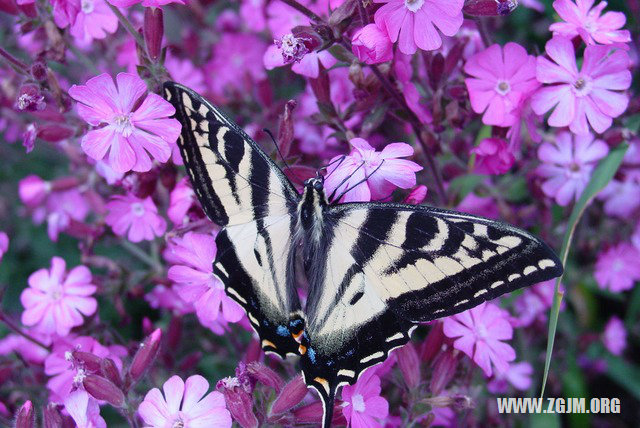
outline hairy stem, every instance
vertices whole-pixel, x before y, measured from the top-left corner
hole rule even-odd
[[[37,339],[25,332],[8,317],[4,312],[0,312],[0,321],[4,323],[8,328],[31,342],[47,350],[50,350],[49,346],[46,345]]]
[[[28,73],[28,66],[24,63],[18,59],[2,48],[0,46],[0,56],[1,56],[14,67],[15,67],[20,71],[24,73]]]

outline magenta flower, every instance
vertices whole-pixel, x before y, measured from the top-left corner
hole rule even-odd
[[[205,77],[201,69],[197,67],[195,67],[192,61],[188,59],[181,59],[171,53],[171,50],[168,50],[164,66],[170,74],[173,80],[190,88],[199,93],[203,93],[206,92],[206,86]]]
[[[225,294],[223,283],[213,273],[212,263],[215,259],[217,250],[214,236],[192,232],[188,232],[182,237],[177,237],[171,240],[170,249],[174,265],[168,270],[168,278],[176,283],[175,288],[185,301],[193,303],[199,318],[205,325],[217,319],[220,315],[230,322],[236,322],[242,319],[244,315],[243,308]]]
[[[382,423],[389,413],[389,404],[386,399],[380,396],[381,388],[380,383],[380,379],[376,374],[376,370],[370,368],[363,373],[354,385],[348,385],[343,388],[342,393],[343,407],[342,412],[346,419],[349,426],[355,428],[382,427]]]
[[[265,6],[266,0],[242,0],[240,5],[239,12],[242,19],[246,23],[247,27],[257,32],[264,30],[266,26]]]
[[[491,196],[481,197],[472,192],[471,192],[462,199],[456,208],[459,211],[490,218],[498,219],[501,216],[496,202]]]
[[[100,415],[100,410],[98,402],[85,391],[80,389],[78,389],[67,396],[67,397],[64,401],[65,408],[76,424],[77,428],[106,428],[107,426],[105,421]]]
[[[7,251],[9,246],[9,238],[7,234],[3,231],[0,231],[0,260],[1,262],[4,255]]]
[[[513,329],[509,321],[509,314],[494,304],[485,302],[476,307],[458,314],[443,319],[443,331],[446,336],[455,339],[453,347],[467,354],[483,370],[486,376],[491,376],[495,369],[498,373],[507,371],[510,362],[514,360],[516,355],[514,349],[502,341],[511,339],[513,335]]]
[[[325,181],[325,190],[328,196],[332,196],[334,199],[340,197],[341,202],[364,201],[376,200],[389,197],[396,187],[405,189],[412,188],[416,183],[416,172],[423,168],[414,162],[399,158],[413,156],[413,148],[405,143],[390,143],[381,152],[377,152],[367,141],[361,138],[355,138],[350,140],[352,152],[341,160],[342,156],[337,156],[330,160]],[[339,196],[345,192],[344,196]]]
[[[0,355],[7,355],[15,352],[17,354],[23,359],[28,362],[37,365],[42,365],[45,359],[49,354],[48,350],[40,346],[20,335],[16,334],[10,334],[0,339]],[[26,333],[31,337],[38,339],[42,343],[47,344],[51,344],[51,337],[44,335],[32,328],[33,329],[26,329]]]
[[[81,8],[81,4],[79,0],[50,0],[53,7],[53,15],[55,24],[61,28],[65,28],[70,25],[73,25]]]
[[[117,88],[110,76],[105,73],[88,80],[85,85],[73,85],[68,92],[78,103],[78,114],[92,126],[105,125],[90,131],[82,139],[82,149],[95,160],[107,159],[110,166],[117,172],[122,173],[132,170],[141,172],[151,170],[152,163],[149,155],[161,162],[166,162],[172,153],[170,145],[175,142],[180,132],[181,127],[178,120],[168,118],[176,112],[173,106],[159,96],[152,93],[144,96],[147,89],[146,84],[136,74],[120,73],[116,76]]]
[[[413,68],[411,62],[412,56],[400,53],[396,53],[393,65],[393,70],[397,79],[396,82],[405,99],[406,104],[422,123],[431,123],[433,119],[431,112],[427,105],[421,102],[421,96],[415,84],[411,81],[413,73]]]
[[[40,205],[45,199],[47,195],[51,190],[51,184],[37,176],[32,174],[20,180],[18,188],[18,193],[22,202],[29,207],[34,207]]]
[[[533,373],[533,367],[527,362],[511,363],[506,372],[496,372],[494,378],[486,384],[488,391],[494,394],[505,394],[508,390],[508,385],[511,384],[515,389],[523,391],[528,390],[532,383],[531,377]]]
[[[602,133],[612,125],[612,119],[619,116],[626,110],[629,100],[628,96],[621,92],[631,86],[631,74],[629,70],[630,59],[628,54],[623,50],[605,46],[587,46],[584,52],[584,60],[580,71],[577,67],[574,48],[570,39],[558,36],[546,43],[546,52],[551,60],[541,56],[537,60],[537,80],[547,85],[536,92],[532,97],[531,106],[537,114],[542,115],[550,110],[554,110],[548,119],[549,126],[560,127],[569,126],[572,132],[583,135],[589,133],[589,124],[598,133]]]
[[[79,11],[75,17],[75,21],[71,22],[70,33],[83,44],[88,44],[97,39],[104,39],[108,35],[116,32],[118,25],[118,20],[116,16],[108,6],[105,0],[82,0],[77,2],[80,6]]]
[[[554,9],[565,22],[552,23],[549,28],[554,34],[572,38],[579,35],[587,45],[598,44],[626,43],[631,41],[630,31],[620,29],[626,24],[626,18],[623,12],[607,12],[602,16],[602,11],[607,5],[606,1],[601,2],[593,8],[594,0],[575,0],[575,3],[569,0],[556,0],[553,4]]]
[[[467,60],[464,69],[467,74],[471,76],[465,80],[473,110],[480,114],[484,112],[482,123],[506,127],[511,126],[518,120],[518,108],[521,102],[529,96],[539,85],[536,79],[536,61],[534,56],[528,55],[525,49],[517,43],[509,42],[503,48],[495,44],[485,50],[474,55]]]
[[[319,77],[320,64],[327,70],[337,63],[337,59],[327,51],[312,51],[305,54],[296,62],[292,65],[291,70],[298,74],[306,77],[315,78]],[[271,70],[277,67],[284,66],[286,62],[283,57],[283,53],[278,46],[274,44],[269,47],[264,54],[263,59],[264,66],[267,70]]]
[[[141,199],[132,194],[126,195],[116,195],[105,205],[108,212],[105,218],[106,223],[112,227],[114,233],[119,236],[126,236],[132,242],[140,242],[144,240],[152,240],[159,236],[163,235],[166,229],[166,221],[157,213],[157,209],[151,197]]]
[[[538,320],[546,323],[548,311],[551,307],[553,303],[555,290],[555,278],[535,285],[524,290],[523,294],[518,297],[514,305],[515,309],[518,314],[516,325],[518,327],[525,327],[529,326]],[[559,290],[564,292],[564,286],[560,283]],[[564,310],[564,301],[562,301],[560,310]]]
[[[168,4],[175,3],[183,5],[185,4],[185,0],[110,0],[110,3],[116,6],[121,7],[129,7],[136,4],[140,3],[143,7],[150,7],[159,8],[163,6]]]
[[[60,336],[66,336],[72,328],[84,324],[82,315],[89,316],[94,314],[97,308],[96,298],[90,297],[96,292],[97,287],[91,283],[92,275],[88,268],[84,266],[77,266],[67,273],[65,261],[59,257],[53,257],[50,270],[41,269],[31,274],[28,280],[29,287],[24,290],[21,295],[21,302],[25,309],[22,315],[22,323],[27,326],[33,326],[36,330],[48,335],[58,334]]]
[[[53,241],[57,241],[60,232],[67,230],[74,220],[79,222],[84,220],[89,212],[89,206],[83,194],[77,188],[73,188],[65,191],[51,192],[46,199],[44,206],[39,207],[33,211],[33,219],[36,224],[40,224],[46,220],[48,236]]]
[[[508,145],[504,140],[497,138],[487,138],[482,140],[478,146],[473,148],[470,152],[476,155],[475,168],[475,172],[479,174],[492,174],[494,175],[503,174],[509,171],[515,162],[515,157],[511,152]]]
[[[179,226],[183,225],[188,221],[187,214],[189,210],[195,201],[195,193],[191,187],[187,176],[180,180],[171,192],[169,207],[167,211],[167,215],[174,225]]]
[[[210,427],[218,427],[223,428],[232,426],[232,420],[229,412],[226,408],[223,395],[217,391],[213,391],[208,394],[209,384],[205,378],[199,375],[190,376],[185,383],[179,376],[174,375],[164,383],[162,393],[158,388],[154,388],[149,391],[137,411],[144,421],[145,427],[150,428],[183,427],[187,428]]]
[[[599,287],[603,289],[607,289],[613,292],[621,292],[633,288],[635,282],[640,280],[640,264],[637,263],[640,258],[640,251],[634,246],[628,243],[624,242],[605,250],[599,254],[596,262],[594,275]]]
[[[62,404],[75,387],[79,386],[90,371],[88,367],[73,358],[72,351],[88,352],[100,358],[108,358],[113,360],[118,371],[122,371],[122,363],[121,358],[127,355],[127,349],[119,345],[104,346],[91,337],[85,336],[77,337],[69,336],[55,341],[51,352],[44,362],[44,368],[45,374],[51,377],[47,382],[47,386],[51,393],[51,401]]]
[[[606,214],[625,219],[631,218],[633,214],[640,206],[640,178],[639,172],[629,172],[619,179],[611,180],[607,186],[598,196],[598,198],[604,200],[604,209]]]
[[[352,50],[354,54],[359,60],[368,64],[376,64],[393,60],[393,45],[387,34],[375,24],[369,24],[354,33],[352,37]]]
[[[607,323],[602,336],[602,340],[605,346],[612,354],[620,356],[623,352],[627,345],[627,333],[624,324],[617,316],[613,316]]]
[[[426,51],[438,49],[442,44],[442,39],[438,31],[447,36],[454,36],[460,28],[463,22],[462,8],[465,0],[375,0],[375,3],[386,3],[377,10],[374,17],[376,25],[385,30],[392,42],[398,42],[400,51],[406,54],[414,54],[418,48]]]
[[[145,299],[152,308],[159,309],[163,308],[169,310],[173,313],[179,315],[184,315],[195,312],[193,305],[193,303],[187,302],[182,298],[181,294],[177,293],[172,287],[167,287],[164,285],[156,285],[152,290],[145,294]]]
[[[555,199],[559,205],[566,206],[573,200],[577,201],[585,188],[598,161],[606,156],[608,152],[608,145],[601,140],[595,139],[593,135],[573,135],[568,132],[561,132],[556,135],[554,143],[545,142],[538,148],[538,157],[543,163],[536,169],[536,173],[546,180],[542,183],[542,191],[548,196]]]

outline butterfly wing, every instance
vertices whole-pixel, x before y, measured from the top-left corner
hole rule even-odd
[[[176,108],[175,116],[183,126],[178,143],[186,168],[197,196],[208,217],[223,228],[216,238],[217,256],[214,262],[214,273],[222,279],[227,294],[244,308],[252,325],[259,334],[263,349],[276,353],[283,357],[288,353],[297,353],[298,346],[288,330],[289,313],[301,308],[290,275],[293,258],[292,239],[298,193],[281,171],[250,137],[220,111],[192,90],[172,82],[165,82],[164,87],[165,98]]]
[[[415,324],[424,322],[463,311],[507,292],[558,276],[562,273],[561,263],[551,249],[539,239],[520,229],[484,218],[421,206],[373,204],[344,204],[330,208],[324,231],[326,252],[316,255],[309,273],[311,290],[307,304],[309,348],[301,360],[306,383],[315,388],[327,404],[332,402],[338,385],[346,383],[353,384],[364,369],[385,360],[391,350],[406,343]]]

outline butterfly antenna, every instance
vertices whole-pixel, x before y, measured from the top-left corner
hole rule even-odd
[[[272,133],[269,129],[264,128],[263,131],[267,133],[271,138],[277,151],[277,152],[285,165],[286,168],[291,169],[291,168],[287,162],[280,149]]]
[[[338,162],[338,165],[336,165],[336,169],[346,158],[346,155],[343,155],[338,158],[337,158],[328,164],[319,168],[318,170],[325,170],[335,163]],[[328,177],[331,173],[330,173],[326,176]],[[331,172],[335,171],[335,167],[334,170]]]
[[[371,174],[367,175],[361,180],[343,192],[336,200],[338,201],[346,194],[361,184],[365,182],[372,176],[380,169],[384,162],[384,158],[379,166],[373,171],[372,170]]]
[[[329,195],[328,200],[331,201],[340,187],[347,182],[352,175],[362,167],[364,166],[365,162],[363,161],[352,173],[344,178],[336,187],[333,192]],[[344,194],[343,192],[342,197]],[[339,197],[338,200],[340,199]]]

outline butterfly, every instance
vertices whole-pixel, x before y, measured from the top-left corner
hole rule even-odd
[[[317,391],[323,403],[323,427],[330,427],[337,389],[342,385],[355,383],[364,369],[384,361],[392,350],[405,344],[418,324],[461,312],[510,291],[559,276],[563,270],[561,262],[544,242],[525,231],[507,224],[463,213],[425,206],[390,203],[329,203],[324,190],[322,175],[306,180],[301,195],[272,159],[241,129],[223,113],[194,91],[174,82],[165,82],[163,95],[176,109],[175,117],[183,125],[178,144],[195,192],[207,216],[222,227],[216,238],[217,255],[213,265],[214,273],[223,281],[227,295],[243,307],[264,351],[284,357],[298,355],[305,384]],[[307,299],[303,309],[298,292],[299,287],[306,287]]]

